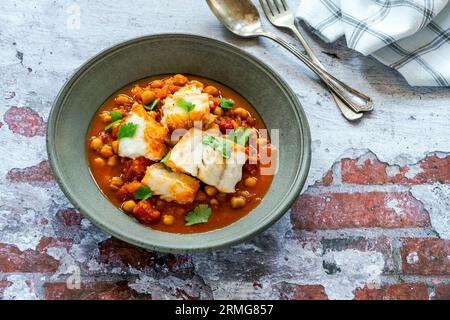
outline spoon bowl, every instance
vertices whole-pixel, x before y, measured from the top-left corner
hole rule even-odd
[[[223,23],[226,28],[236,35],[247,38],[260,36],[263,32],[261,20],[259,12],[255,6],[250,1],[232,0],[206,0],[211,10],[218,19]]]

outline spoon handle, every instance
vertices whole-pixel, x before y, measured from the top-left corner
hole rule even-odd
[[[258,35],[263,36],[275,41],[287,49],[298,58],[321,78],[322,81],[352,109],[356,112],[364,112],[373,110],[373,104],[371,98],[352,88],[335,77],[313,62],[295,47],[283,39],[273,34],[264,32]]]

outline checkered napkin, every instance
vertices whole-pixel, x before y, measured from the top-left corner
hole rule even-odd
[[[381,62],[399,71],[412,86],[439,86],[446,87],[450,86],[450,7],[449,0],[301,0],[300,6],[297,13],[297,17],[305,22],[313,28],[314,32],[327,42],[332,42],[345,35],[348,47],[358,51],[365,55],[372,55]]]

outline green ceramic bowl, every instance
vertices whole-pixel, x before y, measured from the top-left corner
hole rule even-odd
[[[146,248],[166,252],[193,252],[224,248],[244,241],[260,233],[277,221],[289,208],[302,189],[309,170],[311,156],[310,145],[310,132],[307,120],[297,97],[281,77],[260,60],[232,45],[219,41],[199,36],[180,34],[164,34],[144,37],[124,42],[102,52],[83,65],[62,88],[51,111],[48,124],[47,149],[51,165],[60,187],[76,208],[101,229],[122,240]],[[108,97],[126,85],[148,76],[175,73],[192,74],[212,79],[230,87],[247,99],[257,110],[269,129],[280,129],[279,142],[279,168],[269,192],[258,207],[242,219],[227,227],[206,233],[187,235],[165,233],[145,227],[113,206],[98,189],[89,171],[85,147],[88,127],[95,113]]]

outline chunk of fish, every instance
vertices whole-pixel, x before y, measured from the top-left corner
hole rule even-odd
[[[123,138],[119,140],[119,145],[118,152],[119,156],[134,159],[141,157],[145,157],[153,161],[158,161],[162,159],[168,150],[164,143],[168,136],[168,129],[159,123],[146,111],[142,105],[136,103],[133,105],[129,115],[121,124],[132,123],[138,125],[134,136],[129,138]]]
[[[185,204],[193,202],[200,187],[199,182],[194,178],[182,173],[169,171],[161,162],[148,167],[146,174],[142,181],[142,183],[148,186],[152,190],[153,194],[158,195],[164,200],[169,201],[174,201],[180,204]]]
[[[166,165],[175,171],[180,172],[187,173],[197,178],[208,185],[214,186],[220,191],[226,193],[232,193],[236,192],[235,186],[242,178],[242,168],[248,158],[243,147],[227,139],[226,142],[230,147],[228,157],[224,157],[222,152],[202,143],[203,137],[209,134],[197,128],[191,128],[175,146],[171,152],[170,158],[166,161]],[[224,141],[220,136],[215,138]]]
[[[201,122],[202,126],[207,125],[213,122],[216,117],[210,113],[209,100],[208,94],[202,92],[203,89],[193,84],[188,84],[175,93],[170,97],[166,98],[163,107],[162,105],[163,115],[161,123],[167,126],[171,130],[192,127],[194,123]],[[189,113],[189,122],[188,119],[188,112],[176,104],[178,100],[183,100],[196,106]]]

